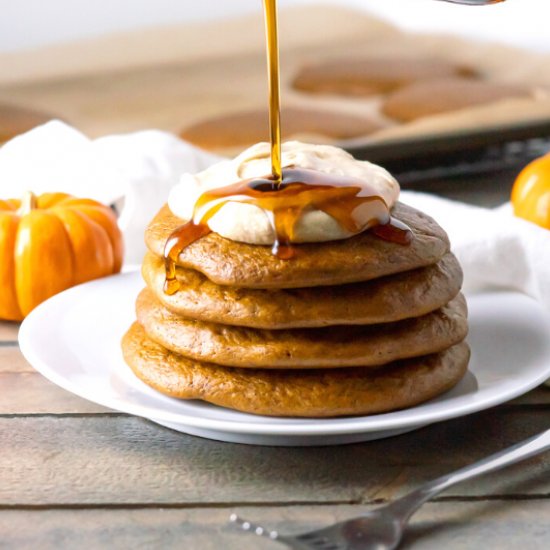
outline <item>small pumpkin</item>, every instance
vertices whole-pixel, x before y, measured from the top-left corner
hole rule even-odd
[[[550,154],[541,157],[528,164],[520,173],[517,178],[512,189],[511,200],[515,216],[523,218],[549,230],[550,228]]]
[[[37,196],[29,192],[20,200],[0,200],[0,319],[15,321],[20,321],[38,305],[55,294],[80,283],[119,272],[121,268],[123,256],[123,240],[114,214],[109,207],[90,199],[80,199],[64,193],[49,193]]]

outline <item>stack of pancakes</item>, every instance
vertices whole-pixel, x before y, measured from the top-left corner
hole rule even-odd
[[[411,228],[416,238],[407,246],[384,241],[368,232],[340,241],[298,245],[296,257],[286,261],[273,256],[269,247],[234,242],[212,233],[188,246],[179,256],[177,274],[181,289],[171,296],[164,292],[165,273],[162,249],[171,233],[184,222],[164,207],[150,225],[145,236],[149,251],[142,266],[146,286],[137,299],[137,320],[125,336],[122,345],[126,362],[143,382],[170,396],[186,399],[198,399],[246,412],[279,416],[322,417],[378,413],[412,406],[447,391],[461,379],[467,368],[470,350],[464,340],[467,333],[467,306],[460,292],[462,273],[456,258],[450,253],[447,235],[430,217],[398,202],[392,214]]]

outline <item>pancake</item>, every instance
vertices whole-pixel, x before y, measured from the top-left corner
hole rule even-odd
[[[356,366],[377,367],[399,359],[425,355],[441,351],[463,340],[467,333],[467,309],[465,299],[460,295],[443,308],[424,316],[389,324],[360,326],[338,326],[314,329],[274,330],[251,329],[185,319],[174,314],[162,306],[148,289],[144,289],[138,297],[136,305],[137,319],[150,338],[169,350],[193,359],[230,367],[276,369],[331,368]]]
[[[200,239],[184,249],[178,260],[178,265],[199,271],[216,284],[245,288],[295,288],[345,284],[369,280],[431,265],[439,261],[449,250],[449,242],[446,233],[434,220],[425,214],[401,203],[397,203],[391,214],[414,230],[415,237],[410,245],[404,246],[382,240],[367,231],[348,239],[323,243],[296,245],[297,255],[290,261],[279,259],[271,253],[271,247],[234,242],[212,233]],[[185,222],[172,214],[168,207],[164,206],[153,220],[146,231],[145,239],[148,249],[158,257],[162,257],[165,244],[172,232]]]
[[[328,142],[341,141],[367,135],[384,127],[383,125],[363,116],[333,110],[296,107],[288,107],[281,110],[283,140],[295,139],[299,136],[314,136]],[[268,112],[264,110],[251,110],[217,116],[196,123],[183,130],[180,135],[184,139],[204,149],[211,150],[219,150],[236,147],[243,149],[264,140],[269,131],[268,122]]]
[[[137,377],[148,385],[169,396],[184,399],[198,399],[245,412],[273,416],[316,417],[332,417],[349,415],[372,414],[410,407],[432,398],[450,389],[460,381],[467,369],[469,349],[466,343],[461,343],[439,353],[420,358],[404,360],[379,370],[356,368],[329,370],[289,371],[249,369],[230,369],[184,358],[165,349],[148,338],[140,325],[135,322],[122,340],[122,349],[125,360]]]
[[[424,117],[489,103],[513,97],[528,97],[532,94],[528,89],[510,85],[472,80],[461,78],[447,78],[428,81],[417,82],[400,89],[387,97],[382,106],[382,112],[386,115],[399,121],[406,122]]]
[[[312,93],[327,93],[345,95],[365,96],[387,93],[412,82],[428,79],[457,76],[474,76],[474,69],[448,61],[426,58],[366,58],[364,59],[334,59],[318,64],[303,68],[297,75],[292,84],[294,88]]]
[[[269,291],[216,285],[197,271],[181,268],[177,268],[177,277],[180,283],[180,290],[172,296],[164,293],[165,271],[163,260],[147,252],[142,267],[142,274],[148,287],[165,307],[177,315],[202,321],[264,329],[279,329],[321,327],[332,325],[360,325],[386,323],[424,315],[443,306],[458,294],[462,283],[462,271],[456,258],[449,252],[441,261],[434,265],[366,282],[346,285]]]

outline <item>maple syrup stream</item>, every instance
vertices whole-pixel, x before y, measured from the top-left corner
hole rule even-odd
[[[240,202],[256,205],[271,214],[271,222],[276,236],[272,251],[280,259],[288,260],[296,254],[296,248],[292,246],[297,224],[304,213],[313,209],[322,211],[331,216],[346,230],[352,234],[370,229],[379,238],[404,245],[410,243],[413,234],[406,225],[391,217],[388,206],[371,185],[354,178],[338,176],[292,166],[282,169],[280,110],[280,94],[277,10],[276,0],[263,0],[265,17],[269,92],[269,118],[272,173],[268,176],[240,181],[225,187],[213,189],[202,194],[195,204],[193,218],[171,234],[165,246],[165,256],[166,278],[164,290],[169,295],[176,293],[179,288],[176,272],[177,261],[182,251],[188,246],[211,232],[207,222],[228,202]]]
[[[270,135],[272,176],[276,185],[280,184],[282,180],[281,126],[280,103],[280,70],[278,36],[278,31],[277,8],[276,0],[263,0],[264,6],[264,14],[266,31],[267,59],[269,94],[269,121]]]

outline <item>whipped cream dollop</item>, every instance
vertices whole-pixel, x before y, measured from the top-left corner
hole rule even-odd
[[[390,210],[398,200],[400,188],[398,182],[383,168],[369,162],[356,160],[352,155],[337,147],[326,145],[316,145],[293,141],[282,144],[282,166],[309,169],[329,174],[356,178],[368,184],[385,202]],[[245,179],[264,177],[271,173],[270,144],[261,142],[251,147],[232,160],[222,161],[197,174],[183,174],[180,183],[173,188],[168,199],[168,205],[173,214],[187,221],[192,220],[197,199],[206,191],[230,185]],[[227,202],[208,222],[209,229],[225,238],[250,244],[271,245],[276,239],[271,213],[255,205],[238,202]],[[303,212],[296,224],[293,239],[297,243],[330,241],[348,238],[353,235],[339,224],[334,218],[322,211],[313,209]],[[374,210],[372,218],[377,216]]]

